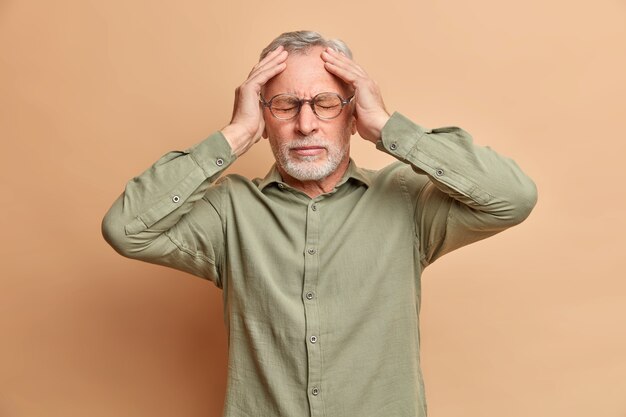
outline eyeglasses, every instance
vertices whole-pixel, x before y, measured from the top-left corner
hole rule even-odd
[[[289,120],[295,118],[299,113],[303,105],[306,103],[310,105],[312,110],[317,117],[321,119],[332,119],[339,116],[343,108],[353,100],[354,95],[346,99],[335,93],[326,92],[315,95],[312,99],[301,99],[294,95],[290,94],[279,94],[266,101],[260,94],[260,101],[264,107],[268,107],[272,115],[276,118],[282,120]]]

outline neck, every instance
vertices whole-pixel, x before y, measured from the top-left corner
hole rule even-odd
[[[340,163],[336,170],[326,177],[319,180],[299,180],[292,177],[279,166],[277,166],[278,170],[282,177],[284,182],[290,186],[308,195],[310,198],[314,198],[318,196],[332,191],[344,175],[349,165],[349,158],[345,158],[345,160]]]

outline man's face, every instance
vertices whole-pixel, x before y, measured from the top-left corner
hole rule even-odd
[[[319,119],[313,112],[310,106],[305,103],[296,117],[290,120],[280,120],[272,116],[268,108],[264,109],[265,131],[264,136],[268,138],[281,175],[285,173],[294,178],[302,181],[323,179],[339,169],[346,169],[349,158],[349,142],[351,135],[357,131],[351,105],[346,105],[338,117],[328,120]],[[262,94],[267,102],[276,95],[285,93],[292,94],[302,99],[310,99],[323,92],[338,93],[344,100],[351,95],[346,85],[324,68],[324,63],[320,56],[323,47],[313,47],[304,54],[300,53],[290,54],[286,62],[287,66],[285,70],[266,83]]]

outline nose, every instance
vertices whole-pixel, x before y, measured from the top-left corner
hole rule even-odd
[[[313,111],[312,107],[307,103],[303,103],[299,113],[296,117],[296,128],[301,135],[306,136],[316,132],[319,126],[319,120]]]

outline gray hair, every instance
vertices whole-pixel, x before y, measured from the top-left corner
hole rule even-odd
[[[352,60],[352,53],[348,46],[341,40],[337,39],[325,39],[322,35],[317,32],[311,31],[294,31],[283,33],[273,40],[268,46],[264,48],[260,55],[260,61],[268,54],[279,46],[283,46],[289,53],[304,53],[309,49],[316,46],[329,47],[338,52],[341,52]]]

